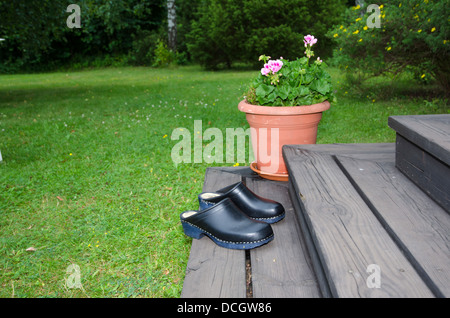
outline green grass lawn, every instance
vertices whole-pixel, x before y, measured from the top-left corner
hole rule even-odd
[[[0,76],[0,150],[4,159],[0,167],[0,297],[178,297],[181,292],[191,241],[183,233],[179,220],[181,211],[198,208],[197,195],[201,190],[205,171],[210,164],[202,163],[173,165],[170,149],[178,142],[170,139],[172,132],[177,127],[188,128],[194,136],[194,120],[203,120],[203,130],[214,126],[225,132],[226,128],[248,127],[245,116],[236,109],[246,86],[257,71],[238,71],[206,72],[195,66],[172,69],[131,68],[115,68],[64,73]],[[349,87],[338,70],[332,69],[338,100],[324,115],[319,128],[318,143],[333,143],[394,142],[395,134],[387,125],[389,115],[439,113],[448,112],[448,106],[442,98],[431,99],[434,87],[421,88],[407,79],[396,81],[373,81],[361,89]],[[71,263],[79,266],[82,288],[70,288],[66,281],[72,274],[65,271]]]

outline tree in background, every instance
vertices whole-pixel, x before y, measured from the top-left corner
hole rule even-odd
[[[249,0],[245,1],[235,0],[211,0],[200,2],[199,7],[186,40],[189,52],[194,60],[207,68],[230,67],[235,62],[258,63],[257,59],[262,53],[275,57],[294,58],[303,54],[304,49],[302,40],[304,35],[312,34],[321,39],[317,53],[323,56],[331,55],[332,42],[324,36],[329,28],[340,21],[341,15],[345,9],[345,1],[327,0],[317,2],[306,0]]]
[[[10,68],[21,68],[27,63],[38,63],[41,59],[43,54],[46,54],[51,48],[51,42],[54,40],[61,40],[63,32],[62,26],[66,26],[66,20],[65,13],[67,6],[63,0],[44,0],[40,1],[20,0],[12,1],[0,1],[0,37],[5,39],[0,48],[0,72]]]
[[[0,47],[0,72],[33,71],[56,69],[64,65],[103,66],[114,64],[123,64],[154,66],[166,65],[172,61],[183,63],[189,60],[210,68],[231,67],[234,62],[258,63],[257,58],[262,54],[293,59],[303,54],[302,36],[312,34],[320,39],[316,53],[324,57],[331,54],[333,41],[324,37],[330,26],[339,22],[341,13],[345,10],[345,0],[324,0],[317,2],[306,0],[153,0],[77,0],[76,4],[81,8],[81,28],[68,28],[66,21],[69,14],[65,11],[72,0],[15,0],[0,2],[0,37],[5,38]]]
[[[367,7],[355,6],[346,11],[344,22],[335,26],[327,35],[337,43],[334,53],[335,61],[341,68],[353,73],[359,70],[363,75],[374,76],[385,74],[391,74],[396,75],[407,69],[413,71],[419,80],[424,81],[434,78],[447,93],[450,91],[449,81],[450,71],[449,55],[450,49],[449,2],[436,0],[392,0],[387,3],[377,5],[380,11],[374,17],[374,11],[367,12]],[[370,22],[374,19],[379,19],[380,28],[371,28]]]
[[[112,1],[100,0],[76,0],[81,9],[81,29],[71,29],[67,27],[66,21],[69,14],[66,10],[68,5],[75,1],[69,0],[14,0],[14,1],[0,1],[0,36],[5,39],[0,48],[0,72],[13,72],[19,70],[28,70],[53,68],[65,63],[101,58],[126,56],[133,49],[133,42],[139,34],[145,31],[150,32],[156,32],[163,24],[166,17],[166,0],[116,0]]]
[[[177,51],[177,37],[176,6],[176,1],[174,0],[167,0],[168,23],[168,44],[169,48],[173,51]]]

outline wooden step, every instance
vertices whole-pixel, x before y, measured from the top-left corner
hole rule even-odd
[[[247,167],[221,167],[207,168],[203,191],[213,191],[242,180],[256,194],[281,202],[285,207],[287,214],[284,220],[272,226],[275,234],[275,240],[266,245],[250,251],[239,251],[220,248],[206,237],[199,240],[193,240],[181,297],[254,298],[275,297],[279,298],[316,297],[450,297],[450,215],[395,166],[395,144],[334,144],[285,146],[283,152],[290,174],[289,182],[279,182],[262,179]]]
[[[226,249],[218,246],[206,237],[201,239],[192,241],[190,256],[188,261],[184,283],[181,297],[186,298],[245,298],[247,289],[246,284],[246,264],[245,253],[242,251]],[[241,181],[241,175],[218,169],[208,169],[205,178],[203,189],[204,192],[218,190],[230,184]],[[199,209],[196,205],[193,209]]]
[[[301,298],[316,298],[322,296],[305,245],[302,232],[296,220],[296,216],[289,197],[287,182],[279,182],[262,179],[248,167],[216,167],[218,168],[207,168],[203,191],[214,191],[239,181],[245,182],[246,186],[259,195],[279,202],[285,207],[286,213],[285,219],[272,225],[275,237],[273,241],[261,247],[249,251],[231,250],[219,247],[207,237],[192,242],[182,293],[182,298]]]
[[[450,270],[449,247],[450,219],[448,214],[413,183],[395,168],[393,153],[394,145],[378,144],[355,145],[343,145],[340,150],[338,145],[312,145],[284,146],[283,151],[288,168],[291,197],[305,234],[310,236],[308,247],[322,293],[337,297],[448,297],[450,293]],[[373,282],[374,266],[379,269],[380,289]]]
[[[397,138],[396,145],[396,167],[407,176],[425,192],[443,207],[450,214],[450,114],[444,114],[441,115],[392,116],[388,119],[389,126],[395,130]]]

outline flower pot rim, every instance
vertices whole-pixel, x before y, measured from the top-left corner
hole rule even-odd
[[[331,105],[329,101],[325,100],[324,102],[310,105],[296,106],[267,106],[253,105],[249,103],[244,99],[239,103],[238,108],[242,112],[250,114],[271,115],[299,115],[306,114],[319,113],[325,111],[329,109]]]

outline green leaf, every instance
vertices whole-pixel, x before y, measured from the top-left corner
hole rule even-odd
[[[264,84],[260,84],[256,89],[255,92],[258,98],[263,98],[267,96],[269,94],[274,90],[274,87],[269,85]]]
[[[302,86],[298,88],[298,96],[306,96],[310,93],[310,89],[307,87]]]
[[[267,96],[266,101],[269,103],[273,103],[275,100],[276,96],[275,92],[273,92]]]
[[[302,97],[297,99],[296,102],[296,104],[300,106],[305,105],[309,105],[313,104],[313,100],[311,96],[309,95]]]
[[[305,73],[307,74],[303,75],[303,79],[302,84],[308,84],[312,82],[314,78],[315,77],[311,74],[309,73]]]
[[[304,65],[308,64],[308,59],[307,57],[303,57],[299,59],[300,64]]]
[[[300,87],[293,88],[290,93],[289,98],[291,99],[295,99],[299,97],[303,97],[308,95],[310,93],[310,89],[309,88],[304,86],[300,86]]]
[[[312,82],[310,86],[311,88],[311,89],[315,90],[321,94],[323,95],[327,94],[330,90],[331,88],[330,84],[326,81],[326,79],[321,78]]]
[[[283,100],[285,100],[289,95],[290,91],[290,87],[287,85],[283,86],[281,86],[277,88],[277,92],[279,97]]]

